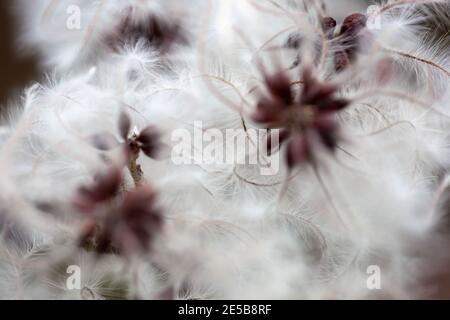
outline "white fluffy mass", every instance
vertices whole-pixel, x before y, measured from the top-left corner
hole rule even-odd
[[[448,257],[448,204],[450,157],[450,67],[448,31],[432,39],[428,22],[448,20],[448,1],[382,1],[368,12],[370,45],[361,44],[354,60],[343,71],[335,71],[335,56],[349,45],[338,36],[343,19],[353,12],[367,13],[363,1],[261,0],[32,0],[18,1],[14,10],[21,19],[21,47],[39,50],[47,78],[25,89],[20,103],[10,107],[0,132],[0,299],[363,299],[382,298],[409,299],[433,296],[436,286],[426,280],[440,274]],[[151,186],[157,193],[156,204],[162,225],[140,240],[151,243],[136,251],[127,239],[126,252],[109,251],[98,254],[94,248],[78,243],[91,213],[81,212],[74,204],[81,187],[95,184],[96,176],[116,166],[125,177],[114,203],[135,189],[136,177],[121,148],[99,148],[91,140],[98,135],[120,141],[119,117],[127,113],[134,133],[152,125],[166,148],[173,151],[172,133],[180,129],[193,133],[200,120],[204,129],[266,129],[252,117],[262,96],[270,95],[265,78],[282,70],[292,81],[292,89],[298,96],[303,89],[302,73],[310,68],[315,78],[338,87],[337,97],[349,100],[349,105],[335,114],[340,134],[332,153],[317,142],[314,159],[291,167],[286,164],[286,144],[270,157],[280,157],[280,171],[272,175],[261,175],[258,165],[213,163],[175,164],[168,155],[153,159],[141,154],[137,160],[143,175],[137,185]],[[120,26],[125,20],[132,24],[160,21],[178,28],[164,27],[149,41],[135,37],[110,46],[111,39],[130,36],[133,30]],[[81,286],[74,289],[67,286],[69,265],[80,266]],[[335,17],[338,24],[331,35],[320,29],[325,16]],[[372,288],[372,268],[380,272],[381,287]],[[248,157],[248,142],[236,146],[239,157]],[[302,43],[295,47],[285,45],[293,36]]]

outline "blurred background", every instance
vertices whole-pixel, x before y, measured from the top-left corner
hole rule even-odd
[[[20,48],[17,42],[19,31],[19,23],[13,16],[11,8],[15,0],[0,0],[0,114],[4,111],[11,99],[17,99],[24,87],[31,82],[39,79],[39,74],[37,64],[38,60],[37,56]],[[336,14],[336,18],[340,20],[351,12],[345,11],[346,6],[339,5],[339,1],[333,0],[326,0],[327,4]],[[345,0],[352,3],[352,7],[356,10],[363,12],[370,0]]]
[[[26,84],[38,78],[37,66],[36,64],[37,60],[36,56],[32,56],[28,51],[26,55],[15,42],[17,35],[17,28],[15,28],[15,20],[11,13],[10,7],[13,0],[0,0],[0,110],[4,110],[9,100],[17,97]]]
[[[14,0],[0,0],[0,114],[2,114],[9,103],[17,100],[24,88],[31,83],[40,79],[42,72],[39,72],[37,54],[33,54],[20,48],[17,42],[19,26],[17,21],[12,14],[11,6]],[[440,44],[450,55],[450,10],[448,4],[441,7],[430,9],[439,19],[424,22],[429,29],[426,31],[429,41],[435,41],[440,39]],[[436,275],[430,276],[426,284],[437,290],[430,296],[433,298],[450,299],[450,268],[445,268],[448,270],[442,270]],[[328,1],[331,5],[338,13],[338,20],[350,13],[339,7],[339,0]],[[362,12],[369,1],[363,0],[350,0],[355,2],[355,6]],[[434,259],[431,248],[430,253],[430,261]],[[435,248],[441,250],[448,250],[448,248]],[[447,261],[443,264],[449,266]]]

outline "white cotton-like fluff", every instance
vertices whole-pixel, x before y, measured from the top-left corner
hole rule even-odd
[[[340,24],[349,13],[364,10],[360,1],[345,1],[337,9],[335,1],[278,0],[162,1],[115,0],[111,1],[21,1],[15,8],[23,23],[22,43],[39,48],[49,72],[48,80],[25,90],[20,107],[10,109],[10,121],[0,127],[0,232],[5,241],[0,241],[0,298],[97,299],[132,298],[155,299],[299,299],[414,298],[427,297],[435,288],[422,280],[440,272],[443,261],[447,260],[445,223],[450,161],[450,104],[448,38],[431,43],[423,21],[445,18],[422,8],[421,1],[389,1],[378,4],[382,28],[371,30],[371,49],[357,53],[357,59],[344,71],[337,73],[334,68],[334,56],[347,48],[339,37],[339,23],[331,39],[321,32],[321,15],[335,16]],[[263,78],[285,69],[297,96],[302,90],[302,71],[311,65],[317,79],[338,85],[339,95],[352,103],[336,115],[340,134],[333,154],[317,143],[314,165],[308,162],[288,170],[285,144],[266,161],[279,157],[279,170],[270,175],[261,174],[261,164],[198,162],[194,135],[213,129],[224,136],[230,128],[247,132],[243,143],[238,143],[236,150],[225,149],[224,155],[234,151],[238,160],[249,156],[249,143],[264,144],[268,133],[252,138],[248,132],[263,128],[251,118],[261,97],[269,94]],[[100,134],[121,142],[119,118],[124,111],[131,120],[131,130],[137,133],[150,125],[157,129],[169,153],[157,160],[141,155],[138,159],[145,180],[158,191],[158,204],[164,223],[147,252],[139,255],[106,254],[98,256],[77,244],[85,217],[72,205],[80,186],[93,184],[95,175],[111,166],[123,167],[123,190],[133,190],[133,172],[126,169],[126,160],[120,148],[99,151],[92,138]],[[143,39],[114,51],[105,44],[105,38],[116,29],[123,13],[137,20],[147,16],[179,21],[187,40],[164,51]],[[79,266],[83,274],[80,289],[67,289],[68,266]],[[175,164],[172,158],[182,149],[191,149],[190,164]],[[381,288],[372,291],[369,282],[374,265],[381,273]],[[286,43],[292,34],[302,39],[299,48],[287,48]],[[193,139],[181,142],[173,138],[173,132],[187,132]],[[79,9],[81,29],[67,28],[76,16]],[[29,261],[35,261],[37,267],[30,270]]]

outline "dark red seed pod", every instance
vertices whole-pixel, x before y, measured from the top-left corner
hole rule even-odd
[[[327,33],[328,37],[332,37],[333,34],[336,26],[337,25],[336,20],[331,17],[324,17],[321,22],[321,25],[324,32]]]
[[[95,203],[102,202],[114,197],[117,193],[121,185],[122,181],[122,175],[121,171],[117,167],[113,167],[106,173],[101,175],[97,175],[95,183],[92,187],[84,187],[79,189],[80,201],[82,200],[86,202],[86,203],[91,202]]]
[[[288,168],[292,169],[297,165],[309,161],[310,157],[310,148],[308,142],[306,138],[303,134],[296,133],[290,138],[287,149],[287,155],[286,157]]]
[[[302,77],[303,83],[303,89],[300,96],[300,100],[299,103],[302,104],[310,104],[312,98],[314,94],[317,90],[317,81],[312,76],[311,70],[309,68],[305,68],[303,71]]]
[[[293,94],[291,86],[291,82],[289,78],[286,73],[282,72],[274,75],[266,77],[265,82],[266,82],[266,86],[270,94],[272,99],[276,101],[279,100],[287,105],[291,104],[293,101]]]
[[[144,215],[145,215],[150,211],[147,209],[153,205],[157,197],[156,191],[149,187],[145,186],[141,186],[132,192],[128,192],[125,196],[123,201],[122,210],[124,216],[127,220],[140,219]]]
[[[341,71],[347,67],[351,63],[355,61],[357,53],[361,49],[361,45],[364,47],[370,43],[370,34],[363,35],[363,31],[365,28],[367,23],[367,19],[366,15],[359,13],[355,13],[345,18],[341,28],[339,37],[342,38],[340,42],[342,46],[342,51],[338,51],[335,55],[335,65],[336,71]],[[361,43],[364,41],[365,43]]]
[[[150,22],[148,28],[148,32],[149,36],[147,38],[151,44],[159,48],[163,51],[167,51],[175,42],[182,43],[184,44],[188,42],[182,32],[181,27],[178,23],[165,21],[155,16],[150,19]]]
[[[160,140],[160,134],[156,128],[151,125],[140,132],[136,139],[137,142],[140,143],[140,148],[144,154],[151,158],[156,158],[158,153],[162,147]]]
[[[147,249],[148,244],[156,233],[162,228],[162,217],[159,210],[155,209],[155,202],[158,194],[151,188],[146,186],[142,186],[126,194],[123,200],[123,203],[120,209],[122,219],[122,227],[117,230],[117,237],[121,239],[122,245],[125,245],[129,249],[136,246]]]
[[[269,155],[284,143],[288,143],[286,159],[288,167],[292,169],[295,166],[307,162],[312,163],[314,159],[314,137],[319,137],[323,145],[328,149],[333,151],[336,147],[337,142],[335,114],[349,105],[349,101],[335,96],[338,89],[336,85],[321,81],[313,75],[311,69],[305,68],[302,75],[302,91],[297,98],[293,92],[285,89],[288,82],[290,87],[290,81],[283,78],[274,84],[270,81],[266,82],[267,88],[271,94],[269,98],[265,97],[259,100],[253,120],[262,124],[268,129],[280,129],[280,141],[274,141],[272,134],[268,133],[266,144]],[[277,79],[276,76],[270,79]]]
[[[345,99],[339,99],[336,98],[332,99],[324,99],[318,102],[317,104],[318,108],[324,111],[339,111],[343,109],[349,105],[349,101]]]
[[[312,104],[316,105],[321,108],[325,103],[325,106],[336,91],[336,87],[330,84],[321,84],[316,82],[311,85],[307,87],[307,89],[302,92],[301,100],[303,104]]]
[[[328,113],[324,113],[320,115],[315,119],[313,124],[314,128],[316,128],[318,132],[322,142],[329,151],[334,151],[337,145],[337,135],[336,137],[337,126],[335,117],[334,113],[330,112]]]
[[[112,230],[108,229],[107,230],[103,230],[98,236],[96,240],[96,245],[95,249],[98,255],[99,254],[106,254],[114,252],[118,252],[114,244]]]
[[[159,140],[160,136],[160,135],[157,129],[153,126],[148,126],[141,131],[136,138],[136,142],[137,141],[143,145],[152,144]]]
[[[158,144],[149,144],[141,146],[141,148],[142,152],[148,157],[152,159],[157,159],[161,157],[159,157],[159,153],[161,150],[161,146]]]
[[[289,130],[284,129],[279,131],[278,140],[279,141],[274,141],[274,136],[272,133],[272,131],[268,133],[266,145],[267,154],[270,155],[277,151],[284,142],[289,138],[290,134],[291,134]]]
[[[324,112],[320,114],[314,119],[313,126],[314,127],[320,130],[329,131],[334,131],[336,127],[336,121],[335,112]]]
[[[283,104],[277,102],[273,102],[266,97],[261,98],[256,107],[256,112],[252,116],[252,120],[258,123],[266,123],[275,122],[280,118],[280,113],[284,107]]]
[[[96,180],[97,180],[96,184],[92,190],[93,192],[92,194],[94,199],[98,201],[102,201],[106,200],[115,196],[119,189],[121,185],[122,181],[122,175],[121,171],[117,168],[113,166],[107,173],[103,175],[99,175]]]
[[[355,13],[350,15],[345,18],[341,27],[340,34],[341,36],[345,36],[347,37],[352,36],[356,36],[360,31],[366,27],[367,21],[367,16],[363,14],[359,13]]]
[[[329,151],[334,152],[337,146],[337,139],[335,133],[331,131],[319,131],[319,133],[321,140],[323,144]]]

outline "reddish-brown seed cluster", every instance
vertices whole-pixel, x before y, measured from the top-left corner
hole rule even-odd
[[[92,186],[80,188],[74,203],[75,207],[84,214],[85,222],[80,239],[80,246],[89,247],[99,253],[116,252],[127,254],[141,250],[149,250],[151,242],[155,235],[162,228],[162,217],[159,211],[155,206],[157,194],[154,189],[147,186],[140,186],[119,196],[118,192],[123,182],[121,173],[118,168],[113,168],[103,175],[99,175]]]
[[[328,38],[332,38],[337,24],[336,20],[331,17],[324,17],[321,22],[321,26],[327,37]]]
[[[370,45],[370,34],[366,31],[367,18],[364,14],[358,13],[354,13],[345,18],[338,33],[335,35],[335,30],[337,25],[336,20],[331,17],[324,17],[321,21],[321,27],[327,39],[333,41],[333,45],[339,49],[334,54],[334,64],[336,72],[342,71],[355,61],[357,53],[362,49],[362,46]],[[303,39],[297,34],[290,34],[286,43],[286,47],[293,49],[299,49]],[[318,47],[316,55],[320,56],[321,47]],[[300,57],[298,58],[294,65],[298,65]]]
[[[115,31],[106,37],[106,42],[109,47],[116,51],[118,51],[126,45],[135,45],[137,42],[142,41],[164,53],[168,51],[174,43],[186,43],[187,39],[181,29],[180,24],[165,19],[155,15],[150,15],[145,18],[135,18],[131,13],[131,9],[126,11],[126,13],[121,20]]]
[[[332,39],[334,31],[337,24],[335,20],[331,17],[324,17],[321,21],[321,27],[323,31],[326,35],[328,39]],[[290,34],[286,43],[286,47],[293,49],[298,49],[300,48],[302,43],[302,39],[300,35],[296,33],[291,33],[293,34]]]
[[[157,159],[163,147],[163,143],[161,141],[161,136],[158,130],[153,126],[148,126],[137,133],[131,133],[131,121],[127,114],[121,113],[119,120],[119,132],[122,142],[118,140],[110,133],[105,133],[97,134],[91,137],[92,144],[98,149],[104,151],[108,151],[118,147],[123,146],[126,154],[129,159],[132,154],[137,154],[141,151],[147,156],[153,159]]]
[[[354,13],[345,18],[340,31],[336,38],[341,49],[335,53],[335,67],[336,71],[341,71],[348,67],[348,65],[354,62],[357,54],[360,49],[362,44],[366,41],[369,36],[368,32],[362,32],[366,29],[367,18],[364,14]]]
[[[97,204],[102,203],[111,199],[115,197],[119,190],[122,182],[122,176],[121,172],[117,167],[113,167],[105,174],[99,174],[94,177],[94,184],[90,186],[84,186],[79,188],[77,198],[76,196],[75,203],[76,207],[82,211],[88,212],[93,210]]]
[[[150,158],[155,159],[158,157],[158,153],[162,148],[161,137],[159,131],[153,126],[148,126],[142,130],[138,133],[131,133],[131,122],[127,114],[121,113],[119,120],[119,131],[122,139],[126,142],[127,147],[127,152],[135,153],[141,151]]]
[[[287,164],[291,168],[306,161],[313,161],[312,143],[314,136],[318,137],[325,147],[331,151],[335,150],[337,138],[337,126],[335,114],[350,104],[347,100],[335,97],[337,86],[320,82],[314,77],[309,69],[305,69],[302,76],[303,88],[300,96],[296,99],[289,77],[284,73],[280,73],[267,77],[265,81],[269,95],[262,98],[257,105],[257,109],[252,119],[270,129],[280,129],[280,144],[287,143]],[[268,142],[268,149],[273,150],[274,146],[270,136]]]

